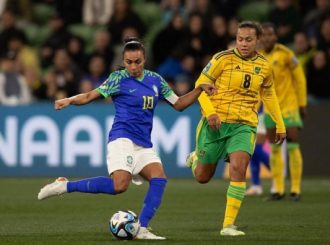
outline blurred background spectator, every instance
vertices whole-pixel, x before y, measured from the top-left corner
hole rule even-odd
[[[24,77],[18,71],[16,59],[16,54],[12,51],[7,52],[9,53],[4,54],[1,58],[1,63],[0,84],[0,104],[7,105],[19,105],[31,103],[32,99],[31,93],[27,84]]]
[[[147,67],[160,72],[168,81],[176,92],[181,94],[193,88],[195,80],[209,58],[217,52],[233,47],[238,23],[242,20],[250,20],[262,22],[270,21],[274,23],[282,43],[292,48],[301,63],[308,78],[309,92],[315,99],[329,97],[324,86],[328,78],[328,66],[330,54],[330,0],[278,0],[274,1],[264,0],[257,1],[227,0],[212,1],[208,0],[86,0],[29,0],[23,1],[17,0],[5,1],[0,1],[0,56],[5,58],[10,50],[15,54],[15,74],[22,78],[32,98],[36,100],[51,100],[93,88],[102,82],[109,73],[121,66],[121,47],[123,38],[130,36],[143,38],[147,52]]]

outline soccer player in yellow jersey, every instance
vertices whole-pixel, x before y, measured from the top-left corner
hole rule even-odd
[[[271,62],[274,73],[274,83],[276,92],[280,106],[281,111],[287,131],[287,147],[289,158],[289,163],[291,179],[291,192],[290,197],[292,201],[300,201],[302,170],[302,158],[298,138],[298,134],[299,130],[302,126],[301,116],[304,116],[306,112],[307,97],[306,90],[306,79],[302,67],[298,62],[293,52],[283,45],[278,43],[274,25],[266,22],[263,26],[263,35],[261,41],[263,48],[260,52]],[[284,165],[282,157],[281,147],[277,145],[271,144],[271,156],[270,163],[276,192],[271,195],[270,200],[281,200],[284,196]],[[272,139],[275,128],[274,122],[269,116],[269,112],[266,107],[266,114],[265,121],[269,139]]]
[[[262,34],[260,24],[247,21],[239,24],[236,40],[236,48],[215,54],[203,71],[197,81],[196,85],[203,83],[214,84],[217,90],[216,94],[208,97],[204,92],[200,95],[199,100],[202,111],[202,117],[197,128],[196,145],[195,151],[191,153],[187,159],[187,165],[191,167],[196,180],[201,183],[207,183],[214,175],[219,159],[229,160],[230,164],[229,170],[230,182],[227,192],[227,200],[224,220],[220,235],[225,236],[232,236],[245,235],[244,231],[239,231],[234,223],[244,197],[246,186],[246,170],[254,150],[256,134],[256,129],[258,122],[258,106],[261,99],[276,123],[276,129],[275,143],[282,143],[286,136],[286,131],[273,85],[272,69],[269,62],[262,56],[256,52],[256,46]]]

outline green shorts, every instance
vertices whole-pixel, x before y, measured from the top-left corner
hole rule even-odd
[[[256,137],[256,127],[250,126],[249,125],[234,123],[236,124],[222,123],[220,129],[214,130],[209,127],[208,122],[206,118],[202,118],[199,123],[196,131],[196,151],[198,158],[199,162],[203,164],[217,164],[219,160],[224,160],[228,159],[230,153],[238,151],[244,151],[251,155],[253,154],[254,150],[255,143]]]
[[[299,110],[298,109],[293,111],[287,112],[282,114],[284,123],[286,128],[291,127],[303,127],[303,123],[300,116]],[[276,126],[275,122],[272,119],[270,115],[266,113],[265,116],[265,122],[266,128],[275,128]]]

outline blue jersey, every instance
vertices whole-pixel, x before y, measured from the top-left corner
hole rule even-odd
[[[148,70],[143,70],[143,77],[139,79],[130,76],[127,70],[117,70],[119,71],[112,72],[106,81],[100,86],[96,90],[105,97],[111,96],[116,110],[113,126],[109,133],[109,142],[119,138],[128,138],[136,144],[147,148],[152,147],[151,138],[151,133],[153,122],[154,111],[159,99],[167,99],[175,94],[173,91],[162,77],[156,73]]]

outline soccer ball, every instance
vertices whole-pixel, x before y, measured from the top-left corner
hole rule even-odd
[[[135,238],[135,237],[138,233],[140,229],[140,224],[137,215],[133,212],[129,210],[125,211],[119,211],[114,214],[111,218],[109,224],[109,226],[110,230],[114,237],[121,240],[131,240]]]

